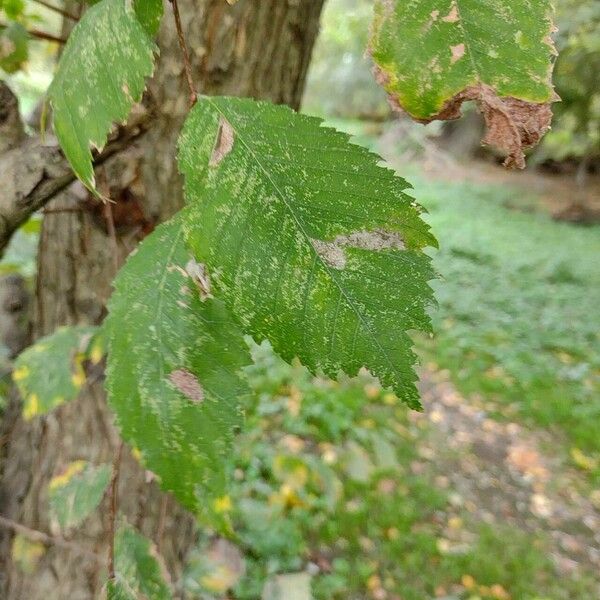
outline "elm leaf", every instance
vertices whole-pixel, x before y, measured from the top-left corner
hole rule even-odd
[[[212,274],[213,293],[222,299],[244,330],[258,342],[268,338],[276,352],[288,361],[297,356],[309,370],[335,377],[342,371],[353,376],[364,366],[412,407],[419,407],[411,339],[406,332],[412,329],[431,330],[426,308],[432,302],[432,292],[427,282],[434,277],[429,258],[421,248],[437,243],[420,215],[420,208],[407,191],[408,183],[380,165],[380,157],[350,142],[347,135],[323,126],[319,119],[296,113],[289,108],[240,98],[202,97],[190,112],[179,140],[179,167],[185,178],[185,195],[189,206],[185,218],[185,235],[196,259],[205,265]]]

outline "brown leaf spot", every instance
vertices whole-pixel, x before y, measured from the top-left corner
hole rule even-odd
[[[338,236],[333,241],[312,240],[313,246],[325,263],[334,268],[339,269],[344,269],[346,265],[346,257],[343,247],[351,247],[375,251],[392,248],[399,249],[404,249],[405,245],[399,233],[382,230],[374,230],[372,231],[360,231]]]
[[[193,259],[190,259],[185,266],[185,271],[188,276],[191,277],[198,288],[201,300],[204,301],[209,298],[213,298],[211,291],[211,286],[210,277],[208,271],[203,263],[199,263]]]
[[[525,168],[524,150],[534,146],[538,143],[550,126],[552,115],[550,103],[532,103],[512,97],[499,97],[493,88],[483,83],[467,88],[456,95],[446,103],[440,112],[419,122],[428,123],[434,120],[452,120],[461,117],[461,105],[466,101],[475,101],[484,117],[487,131],[482,143],[496,148],[506,155],[504,165],[510,168]]]
[[[453,64],[462,58],[465,54],[465,43],[461,43],[454,46],[450,46],[451,56],[451,63]]]
[[[454,23],[458,21],[459,19],[459,15],[458,8],[455,1],[453,4],[449,14],[441,19],[444,20],[442,21],[449,23]]]
[[[234,139],[234,131],[231,125],[224,117],[220,117],[218,130],[211,156],[209,162],[209,166],[212,167],[218,166],[225,156],[230,153],[233,147]]]
[[[169,379],[175,387],[194,403],[201,403],[204,399],[204,391],[197,378],[190,372],[184,369],[180,369],[170,372]]]

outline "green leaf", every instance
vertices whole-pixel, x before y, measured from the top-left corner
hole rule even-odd
[[[120,528],[115,537],[115,579],[108,582],[108,600],[140,600],[144,598],[151,600],[168,600],[173,597],[166,580],[168,576],[163,561],[152,542],[141,535],[129,525],[125,525]]]
[[[321,125],[320,119],[294,113],[290,108],[236,98],[202,98],[190,113],[179,141],[179,168],[185,176],[185,195],[191,206],[186,219],[186,237],[198,260],[206,265],[217,291],[243,326],[257,341],[267,338],[286,361],[296,356],[313,372],[320,370],[334,378],[342,371],[354,376],[364,365],[412,407],[420,406],[412,366],[415,361],[407,329],[431,329],[425,309],[433,297],[427,281],[434,277],[429,258],[419,248],[435,243],[414,199],[405,193],[409,184],[378,164],[381,158],[349,142],[346,135]]]
[[[196,512],[209,513],[213,509],[218,511],[220,497],[224,492],[227,479],[227,463],[234,431],[242,422],[240,399],[248,390],[238,372],[252,361],[241,333],[221,303],[200,293],[198,280],[188,273],[194,273],[192,257],[184,244],[181,213],[146,238],[115,279],[115,290],[109,303],[107,388],[109,403],[116,415],[124,438],[140,451],[144,465],[158,475],[164,489],[172,491],[183,505]]]
[[[45,413],[67,401],[75,399],[86,379],[83,363],[88,357],[88,351],[92,346],[91,342],[99,328],[88,326],[58,328],[53,334],[41,339],[18,356],[14,364],[13,378],[24,401],[23,416],[26,420]],[[91,362],[96,362],[96,355],[94,354]]]
[[[163,14],[163,4],[162,0],[134,0],[134,8],[137,19],[150,37],[154,37],[158,31]]]
[[[390,95],[392,103],[419,121],[428,122],[435,119],[453,119],[459,117],[462,103],[467,100],[477,101],[488,125],[488,133],[484,142],[498,147],[508,154],[507,165],[524,167],[523,149],[536,144],[550,125],[551,113],[549,106],[556,98],[551,82],[554,50],[551,34],[554,30],[551,0],[413,0],[376,0],[370,48],[379,81]]]
[[[28,59],[28,34],[24,27],[19,23],[15,22],[0,30],[0,68],[7,73],[16,73]]]
[[[111,467],[107,465],[94,466],[84,461],[75,461],[67,466],[64,472],[51,479],[48,489],[51,519],[57,522],[62,531],[77,526],[100,504],[111,477]]]
[[[16,20],[23,14],[25,6],[24,0],[0,0],[0,10],[4,11],[5,14],[9,20]]]
[[[100,149],[104,146],[113,123],[125,121],[133,104],[141,99],[145,84],[145,78],[152,74],[155,47],[136,17],[133,10],[125,0],[103,0],[86,11],[70,35],[61,58],[57,72],[48,91],[48,97],[53,109],[54,128],[62,148],[75,173],[90,190],[96,191],[90,146]]]

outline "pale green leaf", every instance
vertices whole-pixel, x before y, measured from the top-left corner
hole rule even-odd
[[[115,567],[115,579],[108,582],[108,600],[169,600],[172,596],[167,580],[168,576],[163,561],[152,542],[138,533],[135,529],[128,525],[120,527],[115,537],[115,549],[114,553]]]
[[[553,12],[550,0],[376,0],[370,47],[379,81],[390,95],[392,102],[415,119],[426,122],[436,119],[451,119],[459,116],[462,101],[473,100],[478,102],[488,125],[488,134],[484,142],[497,146],[508,154],[507,164],[524,166],[523,149],[537,143],[550,124],[551,114],[549,104],[555,100],[551,78],[555,51],[551,37]]]
[[[153,70],[155,47],[137,18],[133,9],[126,0],[103,0],[87,10],[70,35],[62,55],[57,72],[48,91],[48,97],[53,109],[54,129],[63,150],[75,173],[90,190],[95,190],[94,174],[91,159],[91,147],[101,149],[105,144],[113,122],[125,122],[133,104],[141,99],[145,84],[145,78],[151,75]]]
[[[115,281],[115,290],[109,304],[107,384],[109,403],[115,413],[124,438],[140,451],[143,464],[158,476],[163,488],[173,492],[182,504],[197,512],[209,511],[224,493],[226,481],[226,466],[234,431],[242,422],[240,399],[248,391],[238,372],[251,362],[248,349],[240,332],[221,303],[215,299],[201,298],[200,282],[194,277],[193,260],[184,243],[181,215],[161,226],[143,242],[119,273]]]
[[[107,465],[95,466],[85,461],[76,461],[69,464],[63,472],[51,479],[48,486],[48,493],[51,519],[57,522],[62,531],[79,525],[100,504],[111,477],[111,467]]]
[[[313,600],[313,596],[311,592],[311,574],[304,572],[295,573],[279,574],[269,577],[266,583],[261,596],[261,600]]]
[[[186,237],[198,260],[206,264],[215,288],[247,332],[258,341],[268,338],[277,352],[288,361],[297,356],[313,372],[320,370],[334,378],[342,371],[354,376],[363,365],[411,406],[419,406],[413,367],[415,360],[407,330],[431,328],[425,308],[433,300],[427,281],[434,277],[429,259],[420,248],[435,243],[415,201],[406,192],[409,184],[378,164],[381,158],[348,141],[348,136],[321,125],[320,119],[294,113],[290,108],[238,98],[201,98],[187,119],[179,143],[179,167],[185,177],[185,195],[191,207],[186,218]]]
[[[89,358],[88,353],[98,328],[89,326],[59,328],[52,334],[41,339],[21,353],[16,359],[13,372],[13,378],[23,399],[23,415],[26,420],[45,413],[67,401],[75,399],[86,379],[83,362]]]
[[[19,23],[15,22],[4,28],[0,28],[0,68],[7,73],[14,73],[20,69],[27,60],[28,56],[28,34],[24,27]]]

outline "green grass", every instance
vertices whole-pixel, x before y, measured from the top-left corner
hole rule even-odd
[[[425,357],[450,370],[455,382],[464,393],[477,393],[500,404],[499,416],[506,413],[507,404],[511,416],[563,432],[569,444],[593,455],[600,454],[600,437],[597,430],[600,410],[600,228],[585,228],[554,222],[545,214],[523,213],[504,207],[525,193],[516,189],[448,183],[429,183],[412,176],[416,197],[430,212],[428,219],[440,243],[440,250],[434,253],[435,265],[441,276],[434,284],[440,308],[434,312],[435,337],[420,344]]]
[[[452,500],[453,491],[435,485],[441,460],[422,461],[419,446],[429,443],[427,420],[414,420],[392,394],[386,393],[368,376],[334,382],[311,377],[300,365],[286,365],[265,344],[254,348],[255,365],[247,371],[255,400],[247,407],[245,432],[239,437],[233,458],[235,475],[226,504],[232,539],[245,554],[246,574],[233,583],[234,596],[227,596],[218,586],[231,584],[213,561],[209,548],[213,532],[205,532],[191,561],[184,581],[190,598],[235,598],[239,600],[257,600],[270,574],[302,571],[313,564],[312,590],[315,600],[397,599],[422,600],[446,595],[459,600],[563,600],[595,597],[592,578],[558,577],[549,558],[548,541],[543,532],[527,535],[512,527],[484,525]],[[415,461],[423,466],[414,470]]]
[[[548,214],[532,209],[540,204],[526,190],[497,185],[485,185],[426,180],[413,165],[400,171],[413,185],[415,198],[430,212],[427,218],[440,244],[440,250],[431,252],[441,279],[433,283],[440,306],[432,312],[435,332],[434,339],[416,338],[423,361],[430,361],[449,371],[455,384],[463,394],[479,394],[496,417],[515,419],[555,431],[567,453],[574,448],[591,458],[577,463],[591,472],[593,482],[600,481],[600,436],[597,431],[600,412],[600,227],[581,227],[553,221]],[[339,120],[330,123],[355,136],[355,141],[377,151],[378,124]],[[402,140],[397,143],[402,149],[409,142]]]

